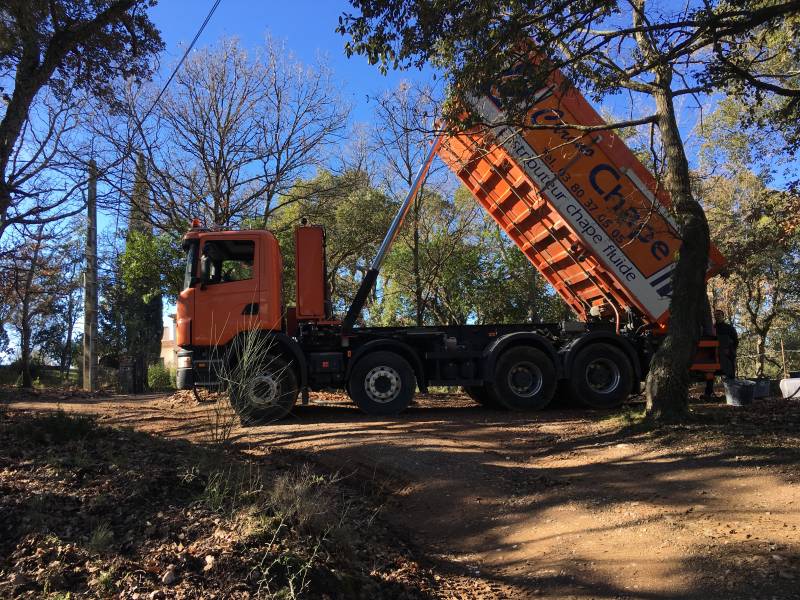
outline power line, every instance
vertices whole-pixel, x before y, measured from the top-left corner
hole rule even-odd
[[[193,48],[221,2],[221,0],[215,0],[215,1],[194,37],[157,96],[152,104],[141,120],[142,124],[146,120],[158,104],[166,90]]]
[[[206,16],[178,62],[173,69],[170,75],[160,90],[155,99],[141,119],[137,128],[140,134],[144,135],[143,131],[141,127],[159,103],[170,84],[194,47],[219,6],[222,0],[215,0]],[[102,177],[111,169],[114,164],[119,164],[125,161],[134,151],[132,146],[124,155],[109,165],[98,174],[98,179]],[[118,202],[115,208],[115,239],[119,232],[120,202]],[[116,252],[118,255],[118,248]]]

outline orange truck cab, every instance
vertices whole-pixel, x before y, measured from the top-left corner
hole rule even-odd
[[[187,256],[183,289],[178,296],[176,343],[180,346],[226,346],[238,334],[253,327],[273,331],[281,330],[282,312],[282,260],[277,239],[269,231],[219,232],[192,230],[185,236],[183,246]],[[202,269],[204,262],[207,268],[205,274]]]
[[[566,128],[519,131],[502,124],[502,102],[490,96],[475,100],[474,108],[490,126],[437,139],[390,228],[343,321],[334,320],[328,293],[324,228],[303,222],[295,231],[296,306],[284,306],[281,251],[274,235],[265,230],[217,231],[193,227],[182,240],[187,259],[184,284],[177,301],[178,386],[182,389],[224,387],[243,422],[265,422],[286,416],[299,396],[307,403],[309,390],[344,389],[365,413],[380,415],[396,414],[407,407],[417,389],[425,391],[429,385],[460,386],[479,404],[511,410],[538,410],[552,402],[559,384],[580,402],[594,408],[616,407],[640,389],[652,357],[666,335],[672,271],[680,241],[669,213],[669,199],[620,138],[608,130],[588,136]],[[398,231],[436,152],[581,320],[575,322],[397,327],[359,327],[360,312],[376,281],[382,261]],[[535,103],[527,117],[531,122],[599,124],[603,122],[577,90],[567,88],[555,73],[557,84],[535,92]],[[711,378],[719,369],[717,339],[710,330],[699,343],[693,372],[697,378]],[[709,277],[723,266],[724,258],[712,247],[709,259]]]

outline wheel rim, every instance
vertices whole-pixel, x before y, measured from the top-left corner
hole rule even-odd
[[[528,398],[537,395],[541,390],[543,386],[543,375],[541,370],[536,364],[526,361],[515,364],[509,371],[507,378],[508,387],[516,396]]]
[[[274,374],[265,374],[254,377],[248,382],[246,390],[246,396],[250,405],[257,407],[269,407],[277,405],[279,393],[279,383]]]
[[[621,375],[619,367],[615,362],[607,358],[596,358],[587,364],[585,375],[587,385],[592,391],[602,394],[607,394],[615,391],[618,387],[621,379]]]
[[[392,367],[383,365],[372,368],[367,374],[365,378],[365,390],[368,397],[373,401],[380,404],[390,403],[398,397],[402,386],[399,372]]]

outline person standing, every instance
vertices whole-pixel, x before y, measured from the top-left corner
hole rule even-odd
[[[716,309],[714,313],[716,333],[719,341],[720,369],[724,378],[735,378],[736,374],[738,339],[738,333],[734,327],[726,321],[725,314],[722,310]],[[713,390],[714,380],[707,380],[703,399],[709,399],[714,398]]]

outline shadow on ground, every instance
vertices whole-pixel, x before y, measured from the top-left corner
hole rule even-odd
[[[374,519],[375,508],[322,473],[276,457],[268,461],[182,439],[167,438],[129,429],[98,427],[92,417],[62,412],[36,414],[14,410],[0,416],[0,597],[24,596],[49,597],[191,597],[300,596],[340,598],[430,598],[433,580],[411,557],[382,521]]]
[[[442,587],[450,597],[703,598],[796,598],[800,564],[798,496],[800,444],[800,402],[764,401],[742,412],[719,405],[694,405],[692,417],[681,425],[652,430],[636,423],[635,407],[614,414],[561,408],[533,414],[487,411],[460,395],[421,396],[407,412],[393,419],[361,415],[342,395],[323,394],[318,405],[299,407],[289,419],[266,426],[231,429],[229,443],[251,454],[313,461],[340,475],[349,486],[385,503],[381,513],[403,537],[412,538],[418,556],[424,556],[445,577]],[[164,398],[122,399],[86,407],[107,422],[173,437],[207,439],[210,408]]]

